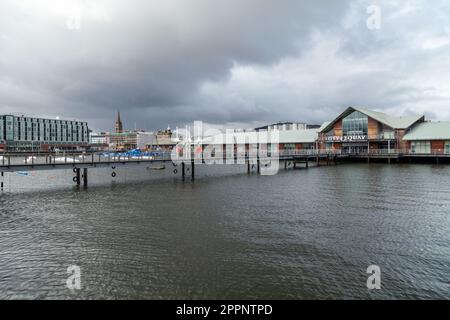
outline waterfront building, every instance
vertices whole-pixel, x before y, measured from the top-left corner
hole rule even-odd
[[[254,151],[258,148],[257,146],[259,143],[261,149],[267,150],[271,153],[276,152],[280,154],[313,153],[317,148],[317,140],[319,129],[288,129],[284,128],[284,130],[263,130],[257,131],[253,130],[249,131],[229,131],[225,133],[209,137],[204,137],[202,140],[195,143],[201,145],[203,149],[215,150],[215,153],[224,154],[231,149],[237,157],[242,158],[249,152],[251,145]],[[275,145],[277,145],[277,150]]]
[[[145,144],[148,150],[157,151],[170,151],[175,147],[177,143],[177,139],[174,138],[174,134],[170,128],[169,126],[167,129],[159,131],[154,135],[154,140],[149,143]]]
[[[136,143],[136,148],[142,150],[148,149],[147,148],[147,146],[154,143],[156,140],[156,136],[154,132],[147,132],[141,131],[143,132],[137,132]]]
[[[114,132],[105,134],[105,138],[111,150],[120,151],[126,151],[136,149],[145,149],[146,144],[153,142],[153,132],[146,132],[142,130],[124,131],[121,119],[120,112],[117,112],[117,115],[114,127]]]
[[[417,124],[425,121],[425,117],[420,115],[404,117],[398,117],[392,116],[382,113],[360,108],[349,107],[335,119],[325,125],[321,130],[318,138],[320,149],[336,151],[353,154],[364,153],[372,151],[379,150],[388,152],[392,150],[406,150],[408,146],[407,142],[403,139],[405,134]]]
[[[90,150],[97,151],[105,151],[109,149],[109,134],[105,132],[96,133],[90,132],[89,137],[90,146]]]
[[[156,139],[154,132],[138,131],[125,131],[120,133],[110,133],[107,135],[109,143],[110,149],[118,151],[124,151],[128,150],[139,149],[143,150],[147,148],[148,145],[153,143]]]
[[[133,131],[127,131],[123,132],[119,132],[111,133],[108,136],[110,143],[109,142],[110,149],[118,151],[125,151],[129,150],[136,149],[137,145],[137,133]]]
[[[88,131],[89,131],[87,122],[53,119],[34,118],[30,117],[9,115],[0,115],[0,150],[11,152],[38,151],[47,151],[68,150],[72,151],[83,150],[88,147],[89,141]]]
[[[281,126],[282,130],[274,129],[278,131],[279,154],[306,153],[329,153],[359,156],[393,156],[412,155],[423,156],[450,155],[450,122],[427,122],[424,115],[415,115],[400,117],[362,108],[349,107],[333,120],[325,123],[318,129],[306,129],[300,130]],[[204,147],[212,144],[216,150],[224,150],[231,144],[238,145],[240,141],[252,140],[261,142],[259,138],[252,137],[257,133],[263,131],[271,132],[271,129],[254,132],[238,132],[223,134],[210,138],[205,138],[202,143]],[[248,142],[245,147],[248,151]],[[269,149],[269,145],[263,147]]]
[[[411,154],[436,154],[438,155],[443,154],[450,155],[450,122],[424,122],[419,124],[406,134],[403,139],[408,143],[408,148]]]

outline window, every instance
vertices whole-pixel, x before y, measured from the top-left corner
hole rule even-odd
[[[431,154],[431,145],[430,141],[416,141],[411,143],[411,153],[416,154]]]
[[[343,119],[343,135],[346,136],[363,135],[367,135],[368,133],[368,116],[360,112],[356,111],[351,114]]]
[[[448,142],[445,142],[445,154],[450,154],[450,141],[446,141]]]
[[[284,144],[284,150],[295,150],[295,144]]]

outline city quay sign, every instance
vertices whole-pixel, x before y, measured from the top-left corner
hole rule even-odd
[[[367,135],[354,135],[352,136],[333,136],[327,137],[327,141],[330,142],[352,142],[363,141],[367,141]]]

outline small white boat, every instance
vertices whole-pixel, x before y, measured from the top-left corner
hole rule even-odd
[[[132,156],[131,159],[138,160],[154,160],[154,157],[152,156]]]
[[[72,157],[57,157],[56,159],[55,157],[55,162],[70,163],[77,163],[81,161],[77,159]]]

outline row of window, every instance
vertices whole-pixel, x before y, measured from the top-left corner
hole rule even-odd
[[[368,133],[368,116],[360,112],[356,111],[351,114],[343,119],[343,132],[344,136],[365,135],[369,134]]]
[[[445,142],[444,149],[445,150],[432,150],[430,141],[414,141],[416,142],[411,142],[411,153],[416,154],[430,154],[433,152],[443,152],[446,154],[450,154],[450,141]]]
[[[88,142],[88,130],[87,123],[81,122],[57,120],[53,120],[30,118],[19,118],[11,116],[2,116],[0,119],[0,140],[17,141],[33,141],[68,142]]]

